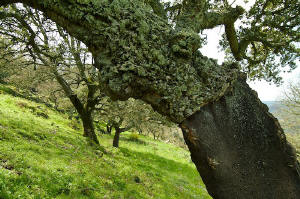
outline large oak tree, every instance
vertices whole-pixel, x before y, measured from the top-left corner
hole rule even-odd
[[[272,63],[276,63],[278,56],[282,64],[290,63],[291,68],[295,67],[293,63],[300,53],[294,42],[299,42],[299,0],[257,0],[248,13],[240,6],[233,8],[227,1],[191,0],[184,0],[172,5],[164,4],[157,0],[63,0],[1,0],[1,6],[19,2],[40,10],[72,35],[86,44],[95,58],[95,64],[101,75],[99,80],[105,91],[111,98],[125,100],[130,97],[139,98],[152,105],[154,109],[179,124],[183,129],[185,140],[190,150],[192,159],[200,173],[210,195],[215,198],[288,198],[292,199],[300,197],[300,187],[299,166],[292,147],[287,143],[284,133],[276,119],[268,112],[267,107],[260,102],[256,94],[246,83],[246,78],[240,71],[245,69],[244,65],[240,67],[237,63],[219,65],[214,61],[203,56],[198,50],[205,41],[198,35],[204,30],[221,25],[225,27],[226,42],[222,44],[229,47],[234,58],[238,61],[246,60],[251,77],[262,72],[268,78],[277,75],[273,72]],[[234,23],[242,16],[247,16],[246,25],[236,30]]]

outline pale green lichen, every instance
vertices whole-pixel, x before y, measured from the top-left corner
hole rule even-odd
[[[96,66],[101,74],[100,82],[108,95],[116,99],[126,99],[130,97],[140,98],[149,103],[158,111],[176,122],[180,122],[197,111],[205,104],[223,95],[229,85],[235,78],[236,70],[226,66],[219,66],[216,62],[201,55],[197,50],[201,45],[201,39],[194,31],[185,28],[175,29],[164,19],[154,14],[152,8],[140,0],[116,0],[112,1],[82,0],[69,0],[67,1],[56,1],[57,6],[51,9],[68,20],[68,24],[61,24],[73,35],[85,42],[95,57]],[[45,0],[45,5],[51,1]],[[80,20],[80,26],[77,25]]]

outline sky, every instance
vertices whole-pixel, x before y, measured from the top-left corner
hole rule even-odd
[[[288,86],[289,82],[295,82],[300,79],[300,67],[298,63],[298,67],[293,72],[289,73],[282,73],[281,75],[283,78],[284,83],[280,86],[278,87],[275,85],[265,81],[263,81],[265,80],[248,82],[251,88],[257,91],[259,96],[260,100],[265,101],[277,101],[281,99],[282,99],[283,93],[287,86]],[[218,48],[218,43],[224,30],[224,28],[220,27],[218,27],[211,30],[207,30],[203,33],[207,35],[207,45],[206,45],[200,49],[201,53],[211,58],[217,59],[219,64],[223,62],[225,54],[221,51]]]
[[[263,101],[277,101],[282,99],[284,90],[288,87],[289,82],[293,82],[300,81],[300,63],[298,62],[297,68],[293,72],[289,73],[281,73],[281,77],[283,77],[283,82],[284,82],[281,86],[277,87],[276,85],[270,83],[263,80],[260,81],[248,82],[251,88],[257,91],[259,98]],[[219,64],[223,62],[225,54],[218,49],[218,43],[221,38],[222,33],[224,32],[224,27],[220,26],[213,29],[204,31],[207,36],[207,45],[206,45],[200,49],[201,53],[211,58],[217,59]],[[241,0],[236,0],[233,5],[240,5],[248,10],[255,1],[251,0],[246,4]]]
[[[282,73],[280,77],[283,77],[283,84],[278,87],[275,85],[270,83],[263,80],[260,81],[248,82],[251,88],[257,91],[259,97],[261,101],[278,101],[282,99],[284,90],[288,87],[289,82],[293,82],[300,81],[300,64],[298,61],[298,67],[293,72],[289,73]],[[213,29],[204,31],[204,34],[207,34],[207,44],[200,49],[201,53],[211,58],[217,59],[220,65],[224,60],[225,54],[218,49],[218,43],[221,38],[222,33],[224,32],[224,27],[220,26]],[[252,5],[254,4],[255,0],[250,0],[246,1],[247,3],[243,0],[228,0],[229,5],[233,2],[232,7],[239,5],[243,7],[244,9],[249,10]],[[174,0],[163,0],[166,2],[174,2]],[[235,25],[237,25],[237,21]]]

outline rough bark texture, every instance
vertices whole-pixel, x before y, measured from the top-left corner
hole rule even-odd
[[[115,131],[116,129],[113,141],[113,147],[114,147],[118,148],[119,146],[119,140],[121,131],[117,128],[116,127]]]
[[[184,121],[181,125],[184,133],[184,137],[191,153],[191,157],[203,179],[209,193],[214,199],[295,199],[300,198],[300,184],[299,167],[293,147],[287,142],[284,134],[277,120],[268,111],[267,106],[261,103],[256,94],[246,83],[245,79],[239,78],[233,85],[232,90],[227,92],[224,96],[217,101],[206,105],[193,115]]]
[[[86,105],[83,104],[78,97],[72,90],[70,86],[61,75],[59,75],[57,71],[54,71],[54,72],[56,79],[63,89],[65,93],[79,114],[83,124],[84,132],[83,136],[87,137],[91,140],[95,142],[96,144],[100,144],[95,133],[93,121],[92,112],[94,109],[96,104],[96,100],[90,100],[93,99],[96,89],[88,85],[88,99]]]
[[[99,142],[97,138],[97,136],[95,132],[93,121],[93,119],[90,113],[83,113],[85,114],[81,114],[80,116],[83,124],[84,132],[83,136],[88,138],[95,142],[97,144],[99,144]]]
[[[150,104],[160,113],[167,116],[173,121],[179,123],[198,110],[205,104],[221,96],[235,78],[237,68],[235,64],[226,64],[219,66],[215,61],[204,56],[197,50],[202,46],[202,41],[198,33],[186,27],[174,28],[167,20],[156,15],[150,6],[139,0],[127,0],[99,1],[95,0],[77,1],[67,0],[63,1],[51,0],[19,0],[19,2],[40,10],[51,19],[61,26],[73,36],[85,43],[92,53],[95,60],[95,65],[99,70],[100,76],[99,80],[103,91],[113,99],[125,100],[131,97],[141,99]],[[0,2],[0,5],[4,5],[8,2]],[[190,23],[186,21],[178,24]],[[201,2],[198,6],[203,7]]]
[[[11,1],[3,0],[0,5],[5,5],[15,2],[21,2],[38,9],[65,29],[73,36],[82,41],[88,46],[95,59],[95,66],[99,69],[100,81],[104,91],[112,98],[125,100],[130,97],[142,99],[152,105],[155,109],[175,122],[182,123],[182,127],[185,131],[184,136],[191,152],[192,158],[203,178],[209,192],[214,198],[263,199],[267,198],[292,199],[300,198],[299,175],[296,170],[297,164],[292,149],[286,142],[283,132],[278,123],[270,114],[243,80],[235,82],[238,68],[235,64],[219,66],[216,62],[201,55],[198,50],[201,46],[201,39],[196,31],[184,26],[196,17],[192,11],[189,16],[190,8],[197,7],[200,13],[204,4],[193,0],[195,6],[184,9],[190,20],[186,21],[183,16],[179,22],[180,28],[174,28],[167,21],[154,13],[152,8],[138,0],[121,0],[107,1],[91,0],[79,1],[67,0],[63,1],[51,0],[17,0]],[[204,22],[203,17],[197,16],[198,21]]]

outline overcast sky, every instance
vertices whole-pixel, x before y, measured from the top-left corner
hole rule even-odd
[[[261,81],[249,82],[249,84],[252,88],[258,92],[258,94],[259,98],[263,101],[273,101],[280,100],[283,92],[286,88],[289,82],[293,82],[300,81],[300,64],[298,61],[298,67],[291,73],[282,73],[284,84],[279,87],[278,87],[263,80]],[[224,52],[220,52],[220,50],[216,47],[218,47],[218,43],[224,30],[223,25],[218,27],[211,30],[207,30],[203,33],[207,34],[207,38],[208,44],[201,49],[200,50],[203,54],[211,58],[217,59],[220,65],[223,62],[224,58]],[[256,1],[250,0],[248,4],[243,3],[243,0],[237,0],[234,5],[240,5],[244,7],[244,8],[248,10],[252,4]]]
[[[284,89],[285,89],[289,82],[296,82],[298,79],[300,82],[300,70],[299,61],[298,63],[298,67],[291,73],[282,73],[284,84],[279,87],[278,87],[263,80],[261,81],[249,82],[249,84],[252,88],[258,92],[258,94],[259,98],[263,101],[275,101],[280,100],[281,97]],[[223,62],[224,58],[224,52],[222,52],[216,47],[218,47],[218,43],[224,30],[221,26],[211,30],[207,30],[204,32],[207,36],[207,41],[208,44],[199,50],[203,53],[203,54],[211,58],[217,59],[220,65]]]
[[[278,87],[263,80],[259,81],[252,82],[248,82],[252,89],[257,90],[259,98],[263,101],[275,101],[280,100],[283,92],[286,88],[289,82],[293,82],[300,81],[300,64],[298,61],[298,67],[291,73],[285,73],[281,75],[283,78],[284,84]],[[220,26],[216,28],[211,30],[207,30],[203,33],[207,33],[208,44],[202,48],[200,50],[203,54],[211,58],[217,59],[219,64],[223,63],[224,57],[224,53],[219,51],[218,47],[218,43],[221,38],[222,33],[224,32],[224,27]],[[254,4],[255,0],[248,0],[247,3],[244,3],[244,0],[228,0],[229,5],[233,2],[232,6],[240,5],[247,10]],[[174,2],[174,0],[163,0],[166,2]],[[235,25],[237,25],[237,21]]]

